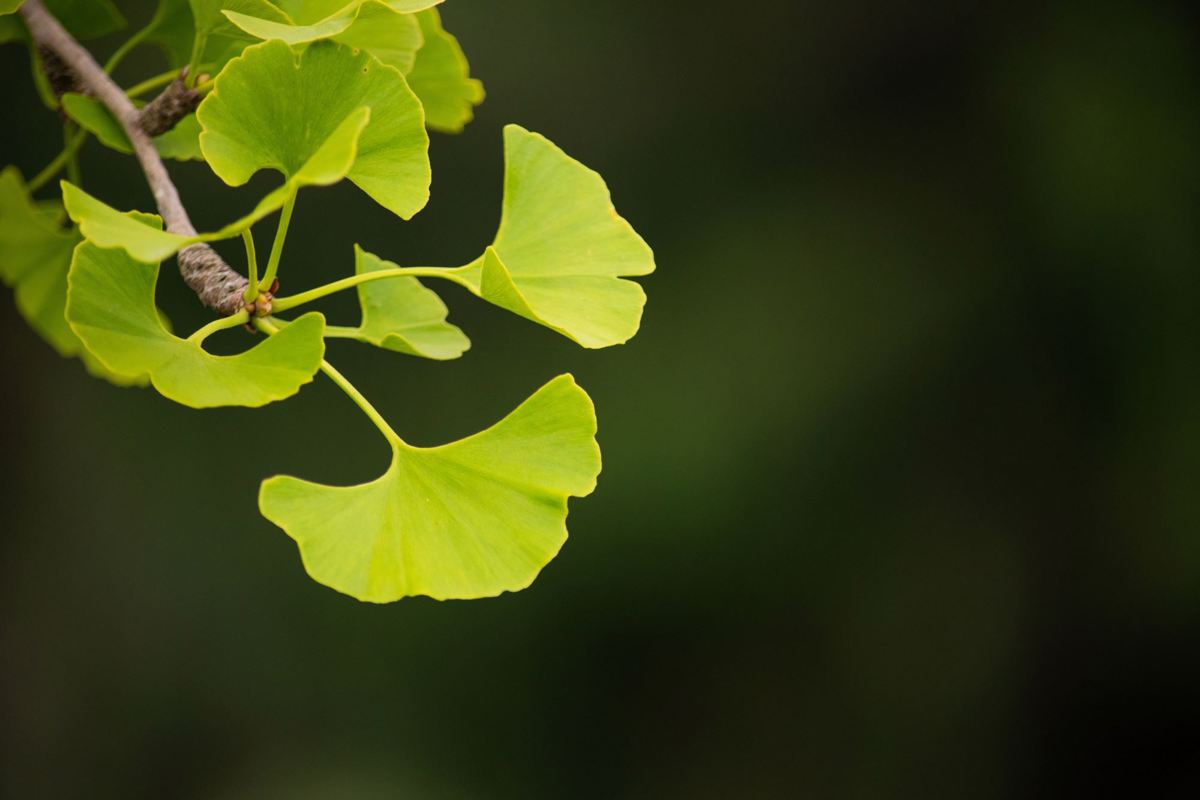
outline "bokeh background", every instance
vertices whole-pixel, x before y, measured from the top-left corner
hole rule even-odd
[[[658,253],[642,333],[628,345],[593,353],[452,288],[442,294],[475,346],[459,363],[435,364],[338,342],[330,355],[413,443],[439,444],[486,427],[556,373],[572,371],[597,403],[605,467],[597,493],[571,505],[569,544],[529,591],[488,601],[365,606],[310,581],[289,538],[255,513],[257,482],[279,471],[337,484],[374,478],[388,455],[369,423],[325,380],[267,411],[189,411],[146,391],[114,389],[55,356],[22,322],[9,300],[0,305],[0,610],[0,795],[16,798],[644,798],[1197,796],[1200,759],[1200,325],[1200,18],[1189,3],[1029,3],[601,2],[449,0],[443,10],[490,95],[462,137],[435,136],[433,201],[412,223],[403,224],[349,185],[303,193],[284,262],[285,281],[302,288],[349,271],[353,242],[403,264],[468,262],[495,232],[501,192],[501,125],[512,120],[545,134],[608,178],[616,203]],[[36,104],[22,48],[2,47],[0,159],[32,174],[59,150],[59,124]],[[171,166],[199,228],[211,228],[246,210],[274,177],[233,192],[197,164]],[[118,207],[152,207],[133,162],[90,144],[82,155],[86,186]],[[206,317],[167,268],[159,300],[182,331]],[[121,69],[127,83],[162,70],[158,54],[144,50]],[[151,3],[124,2],[132,22],[148,19]],[[352,298],[327,308],[351,320]]]

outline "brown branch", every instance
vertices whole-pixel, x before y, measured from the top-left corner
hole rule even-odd
[[[140,110],[140,125],[150,137],[159,136],[170,131],[185,117],[195,111],[201,100],[200,93],[187,87],[184,78],[188,69],[184,68],[179,77],[171,83],[153,100]]]
[[[45,8],[41,0],[26,0],[19,10],[31,35],[38,46],[54,53],[73,71],[84,88],[102,102],[120,123],[132,144],[167,230],[185,236],[195,236],[196,232],[161,158],[143,127],[141,114],[121,88],[114,83],[85,48],[80,45]],[[248,285],[248,280],[235,272],[208,245],[197,245],[183,249],[178,255],[180,271],[185,281],[205,305],[222,314],[233,314],[243,308],[242,294]]]

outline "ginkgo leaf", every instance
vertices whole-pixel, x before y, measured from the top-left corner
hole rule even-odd
[[[296,23],[303,25],[314,24],[321,20],[350,13],[369,0],[276,0],[276,5],[282,10]],[[395,11],[401,13],[413,13],[440,4],[444,0],[378,0]]]
[[[469,77],[469,64],[456,38],[444,30],[437,9],[430,9],[416,15],[424,42],[407,77],[409,84],[424,106],[427,126],[431,129],[449,133],[459,133],[473,118],[473,108],[483,102],[485,95],[483,84],[478,80]]]
[[[223,12],[227,10],[275,22],[290,22],[290,16],[269,0],[187,0],[192,12],[194,41],[193,52],[198,55],[201,63],[209,64],[218,72],[224,64],[237,56],[248,46],[255,42],[255,38],[248,35],[228,20]]]
[[[226,17],[245,32],[260,39],[279,39],[293,46],[323,39],[330,39],[370,53],[382,62],[406,73],[412,69],[417,53],[423,43],[421,27],[413,14],[386,0],[361,0],[340,6],[329,17],[317,18],[309,24],[276,22],[233,12],[225,12]],[[293,14],[293,19],[314,19],[313,9],[309,8],[299,17]]]
[[[68,255],[76,240],[69,232],[61,230],[48,219],[46,213],[32,202],[19,170],[13,165],[0,172],[0,279],[10,287],[42,263],[52,260],[64,250]]]
[[[58,222],[62,209],[57,203],[49,202],[39,205],[32,202],[23,180],[14,166],[0,172],[0,278],[13,287],[18,309],[30,326],[62,356],[81,358],[90,373],[120,385],[134,382],[111,373],[93,358],[66,322],[67,277],[74,248],[81,238],[76,228],[63,229]]]
[[[225,68],[197,112],[203,131],[199,140],[206,160],[217,175],[230,185],[242,185],[258,170],[271,167],[288,175],[301,166],[346,118],[362,106],[370,108],[370,121],[359,138],[357,156],[346,176],[380,204],[408,220],[428,201],[430,180],[428,141],[421,106],[397,70],[382,64],[369,55],[331,42],[315,42],[298,55],[283,41],[268,41],[248,49]]]
[[[65,206],[72,219],[79,224],[86,239],[104,248],[121,248],[137,260],[147,263],[156,263],[193,244],[231,238],[282,207],[291,193],[303,186],[332,184],[344,177],[355,159],[358,141],[370,118],[370,110],[364,107],[352,111],[318,148],[290,175],[284,185],[267,194],[250,213],[215,232],[186,236],[163,230],[113,208],[66,181],[61,182]]]
[[[397,10],[385,2],[376,0],[361,4],[354,22],[346,30],[333,37],[335,41],[369,53],[386,65],[394,67],[406,75],[413,69],[417,54],[424,42],[421,27],[415,15]]]
[[[162,323],[154,302],[159,266],[148,268],[118,250],[107,250],[85,241],[76,248],[69,276],[66,314],[69,324],[90,351],[105,367],[120,375],[133,377],[145,375],[163,396],[190,407],[245,406],[256,407],[291,396],[311,380],[320,365],[324,352],[322,315],[312,312],[301,317],[283,331],[236,356],[212,356],[198,342],[173,336]]]
[[[196,29],[189,0],[158,0],[158,4],[144,36],[145,41],[158,46],[165,54],[170,67],[182,67],[188,63],[194,47]]]
[[[593,403],[569,374],[553,379],[496,425],[467,439],[434,448],[413,447],[397,439],[392,442],[392,462],[384,475],[373,482],[351,487],[326,486],[290,477],[274,477],[263,482],[259,496],[260,512],[297,542],[306,571],[318,582],[364,601],[382,603],[420,594],[443,600],[489,597],[526,588],[566,542],[567,497],[591,494],[601,467]]]
[[[9,14],[16,12],[25,0],[0,0],[0,15]]]
[[[328,327],[327,336],[355,339],[398,352],[438,360],[448,360],[460,357],[470,346],[470,341],[460,329],[446,321],[448,310],[436,293],[423,286],[415,277],[398,277],[363,283],[357,287],[362,315],[360,326],[353,328]],[[359,274],[398,268],[395,264],[383,260],[355,245],[355,273]]]
[[[501,222],[494,244],[477,260],[458,271],[459,278],[474,293],[495,304],[562,333],[587,348],[600,348],[625,342],[638,331],[646,294],[638,284],[620,278],[650,274],[655,269],[652,250],[612,206],[609,191],[600,175],[571,158],[544,137],[512,124],[504,129],[506,163],[505,186]]]
[[[123,153],[132,154],[133,148],[123,128],[101,102],[92,97],[74,93],[65,93],[61,99],[62,107],[69,116],[106,146]],[[203,160],[199,144],[200,126],[194,114],[190,114],[177,123],[173,129],[162,135],[152,139],[161,156],[178,160]]]
[[[243,31],[259,39],[268,40],[276,39],[294,45],[330,38],[347,30],[355,21],[358,9],[353,9],[348,13],[338,14],[308,25],[273,21],[231,11],[223,12],[227,19]]]

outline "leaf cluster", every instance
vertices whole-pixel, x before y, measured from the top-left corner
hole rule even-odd
[[[504,194],[498,232],[478,258],[462,266],[405,267],[355,246],[347,248],[347,274],[298,294],[275,296],[289,221],[302,190],[347,180],[403,221],[417,214],[428,201],[431,179],[428,131],[460,131],[484,97],[456,39],[444,30],[433,0],[160,0],[156,15],[130,42],[157,47],[205,96],[197,111],[154,142],[164,158],[203,160],[228,186],[240,186],[261,170],[278,173],[280,182],[248,212],[215,231],[190,235],[165,230],[155,215],[115,209],[71,180],[61,180],[62,201],[33,199],[55,170],[26,183],[14,166],[0,172],[0,277],[15,290],[19,310],[61,355],[80,357],[92,373],[119,385],[150,385],[166,398],[191,407],[260,406],[292,396],[321,371],[343,389],[380,431],[392,455],[381,478],[359,486],[333,488],[286,476],[267,479],[259,492],[260,511],[296,541],[308,574],[323,584],[365,601],[386,602],[417,594],[444,599],[489,596],[526,587],[566,541],[567,498],[591,493],[600,469],[594,408],[570,375],[555,377],[491,429],[434,449],[410,446],[325,356],[326,339],[349,339],[411,357],[445,360],[461,357],[471,345],[465,333],[447,320],[447,307],[425,281],[445,281],[592,349],[621,344],[637,333],[646,297],[636,278],[655,269],[650,247],[614,209],[604,179],[542,136],[515,125],[504,127]],[[195,244],[240,237],[247,243],[245,309],[178,337],[155,304],[160,262]],[[91,97],[67,93],[59,101],[72,126],[62,160],[71,176],[72,141],[90,135],[114,151],[131,152],[130,142],[107,108]],[[62,0],[46,3],[74,31],[94,32],[121,20],[105,1],[87,8]],[[355,289],[361,312],[357,324],[327,324],[322,312],[292,313],[333,293]],[[236,356],[217,356],[204,349],[208,337],[250,323],[266,336]],[[261,271],[253,245],[253,227],[279,214],[270,257]],[[20,5],[0,0],[0,15]]]

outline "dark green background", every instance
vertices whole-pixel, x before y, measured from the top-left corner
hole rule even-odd
[[[16,798],[649,798],[1185,796],[1196,788],[1200,596],[1200,225],[1200,24],[1185,3],[588,2],[448,0],[444,11],[490,95],[464,136],[435,138],[433,200],[415,221],[403,224],[349,185],[303,192],[282,269],[288,288],[304,288],[350,271],[353,242],[403,264],[465,264],[490,240],[500,211],[501,125],[512,120],[544,134],[607,177],[617,204],[658,253],[642,333],[628,345],[593,353],[450,287],[443,295],[475,345],[462,361],[441,365],[335,342],[330,356],[414,444],[443,443],[491,424],[554,374],[572,371],[597,403],[605,468],[596,494],[572,503],[569,544],[528,592],[480,602],[361,605],[307,579],[291,540],[256,514],[258,480],[281,471],[338,484],[370,479],[384,468],[387,451],[367,421],[324,379],[269,410],[188,411],[147,391],[116,390],[52,354],[6,302],[0,312],[3,484],[0,494],[0,795]],[[4,116],[0,160],[33,175],[58,150],[58,120],[35,104],[22,48],[0,49]],[[200,229],[242,214],[275,178],[233,192],[195,164],[170,167]],[[89,143],[82,158],[86,187],[118,207],[152,208],[134,163]],[[160,299],[181,331],[206,318],[169,268]],[[126,85],[165,66],[144,50],[120,71]],[[149,9],[124,3],[135,22]]]

